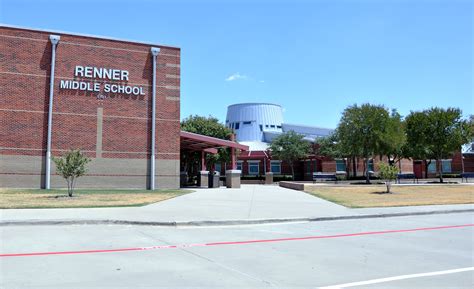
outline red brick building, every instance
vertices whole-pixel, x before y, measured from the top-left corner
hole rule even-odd
[[[87,175],[78,180],[78,187],[131,187],[142,188],[149,187],[151,179],[152,105],[153,77],[156,81],[155,139],[156,143],[155,180],[157,188],[179,188],[180,118],[180,48],[92,36],[1,26],[0,34],[0,187],[45,187],[48,139],[48,111],[51,91],[53,96],[51,135],[51,155],[58,156],[71,149],[81,149],[92,159]],[[64,182],[51,164],[51,187],[65,186]],[[55,49],[54,80],[51,84],[52,60]],[[156,57],[152,53],[152,48],[157,52]],[[152,69],[155,58],[156,70]]]
[[[314,155],[310,154],[303,159],[294,162],[295,180],[312,180],[313,173],[336,173],[348,177],[352,177],[356,176],[361,177],[365,175],[365,168],[366,164],[364,159],[356,158],[354,167],[352,159],[334,159],[318,155]],[[263,175],[267,172],[272,172],[276,177],[287,176],[291,175],[291,169],[288,163],[271,158],[270,152],[254,151],[250,153],[246,152],[241,153],[238,159],[238,169],[242,169],[242,176],[248,176]],[[404,173],[409,173],[413,172],[413,161],[408,159],[403,159],[396,164],[400,171]],[[380,163],[386,163],[389,161],[385,158],[381,159],[376,157],[369,162],[369,171],[378,172]],[[220,165],[218,169],[222,170]],[[252,166],[256,169],[251,168]],[[254,173],[256,171],[259,173]]]

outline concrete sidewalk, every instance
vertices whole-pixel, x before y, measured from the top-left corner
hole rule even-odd
[[[213,189],[198,189],[196,192],[143,207],[107,208],[33,209],[16,209],[0,210],[0,225],[11,224],[31,224],[40,223],[44,224],[79,223],[97,223],[131,222],[169,225],[186,223],[201,224],[234,224],[284,222],[339,218],[361,218],[389,214],[398,214],[405,215],[435,212],[444,213],[455,211],[474,211],[474,205],[453,205],[379,208],[361,209],[350,209],[307,194],[303,192],[282,188],[277,186],[251,185],[242,185],[241,189],[229,189],[225,188]]]

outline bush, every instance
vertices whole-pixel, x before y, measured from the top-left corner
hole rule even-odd
[[[290,175],[274,175],[273,180],[274,182],[287,181],[292,181],[293,179],[294,178]]]
[[[461,178],[461,176],[462,175],[453,173],[449,174],[444,174],[443,172],[443,178]],[[436,177],[439,178],[439,174],[438,173]]]
[[[80,150],[71,150],[60,157],[57,158],[55,157],[52,158],[56,166],[57,172],[65,178],[68,186],[68,196],[72,198],[74,188],[77,178],[78,178],[86,173],[86,163],[90,162],[90,158],[86,157]]]
[[[387,193],[390,193],[391,186],[391,182],[396,179],[397,175],[399,171],[397,167],[383,163],[381,163],[379,167],[379,174],[380,178],[384,180],[387,187]]]
[[[339,181],[347,180],[347,175],[340,174],[336,174],[336,179]]]
[[[264,176],[258,175],[243,175],[242,177],[241,175],[241,180],[263,180],[264,178]]]
[[[364,181],[366,180],[366,176],[361,176],[353,177],[355,176],[352,176],[348,177],[348,180],[364,180]],[[370,175],[370,180],[376,180],[381,179],[378,176],[374,175]]]

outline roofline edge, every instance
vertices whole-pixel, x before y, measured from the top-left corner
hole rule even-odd
[[[93,38],[101,39],[120,42],[126,42],[145,45],[158,46],[175,49],[182,49],[179,47],[170,45],[153,43],[151,42],[139,41],[128,39],[118,38],[98,35],[90,34],[77,33],[58,30],[54,30],[35,28],[27,27],[23,26],[0,23],[0,28],[2,27],[15,29],[42,32],[60,34],[75,36]]]

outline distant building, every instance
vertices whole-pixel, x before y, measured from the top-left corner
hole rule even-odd
[[[226,121],[226,126],[233,130],[236,136],[236,140],[240,143],[249,146],[249,151],[243,152],[239,155],[236,168],[242,170],[242,176],[261,176],[268,172],[272,172],[275,176],[291,175],[289,164],[283,162],[272,158],[271,153],[268,149],[271,141],[281,134],[289,131],[293,131],[303,135],[304,139],[316,146],[318,138],[326,137],[333,133],[333,129],[307,125],[289,124],[284,122],[282,107],[280,105],[269,103],[242,103],[228,106]],[[346,173],[346,162],[343,160],[334,160],[326,157],[314,155],[309,155],[305,158],[295,163],[295,175],[298,180],[311,179],[313,172],[336,172],[336,170]],[[223,171],[222,166],[218,164],[216,170]]]
[[[330,136],[335,129],[314,126],[285,123],[281,105],[269,103],[242,103],[229,106],[227,111],[226,126],[234,131],[237,142],[249,146],[249,151],[243,152],[238,156],[237,169],[242,170],[242,176],[261,176],[268,172],[273,172],[275,176],[284,175],[291,175],[291,170],[288,164],[272,158],[271,153],[268,149],[271,141],[281,134],[289,131],[293,131],[303,135],[305,140],[311,142],[313,146],[317,146],[318,138]],[[366,163],[361,159],[334,159],[318,155],[310,154],[294,164],[296,180],[311,180],[313,172],[328,172],[353,176],[364,176]],[[410,173],[414,172],[419,178],[423,178],[425,169],[421,166],[421,162],[404,159],[398,165],[401,172]],[[461,173],[461,154],[457,153],[452,159],[442,161],[443,173]],[[381,158],[377,157],[369,161],[369,171],[377,172]],[[434,176],[435,161],[429,167],[429,178]],[[474,159],[474,155],[472,145],[469,152],[464,153],[465,160],[467,154]],[[217,164],[216,170],[223,172],[224,168],[221,164]],[[387,163],[387,158],[381,160]],[[466,171],[472,168],[466,166]]]
[[[293,131],[303,135],[305,140],[311,142],[313,146],[317,146],[318,138],[326,137],[333,133],[334,129],[306,125],[292,124],[285,123],[281,105],[269,103],[242,103],[229,106],[227,111],[226,126],[234,131],[237,142],[249,146],[249,151],[243,152],[238,156],[237,168],[242,170],[242,176],[261,176],[268,172],[272,172],[276,175],[290,175],[291,171],[288,164],[272,158],[271,153],[268,149],[271,141],[281,134],[289,131]],[[366,164],[363,159],[334,159],[318,155],[309,154],[303,159],[295,163],[295,177],[299,180],[311,180],[313,172],[328,172],[340,174],[363,176]],[[441,160],[441,167],[444,174],[457,174],[463,172],[474,172],[474,142],[464,146],[462,150],[454,154],[452,158]],[[402,159],[398,164],[400,171],[406,173],[414,173],[418,178],[431,177],[436,177],[436,161],[432,160],[427,169],[421,160]],[[369,171],[377,172],[381,158],[377,157],[369,161]],[[218,164],[216,170],[223,171],[223,166]],[[386,156],[382,161],[387,162]]]
[[[262,150],[266,150],[273,139],[284,132],[294,131],[305,136],[306,140],[313,142],[319,137],[324,137],[328,136],[334,131],[333,129],[302,125],[288,124],[283,122],[283,115],[281,106],[269,103],[243,103],[229,106],[227,111],[226,126],[232,129],[235,133],[238,142],[249,146],[251,150],[255,151]]]
[[[461,162],[463,172],[474,172],[474,139],[472,142],[467,144],[463,146],[462,151],[462,164]]]

